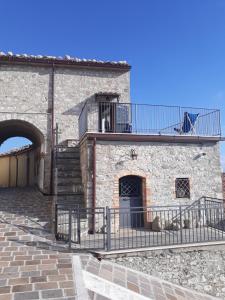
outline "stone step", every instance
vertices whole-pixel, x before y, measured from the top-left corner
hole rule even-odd
[[[57,198],[57,204],[64,205],[75,206],[79,205],[81,207],[85,207],[84,199],[83,194],[72,194],[70,195],[58,195]]]
[[[80,165],[69,164],[63,165],[65,164],[61,164],[56,166],[59,173],[60,172],[69,172],[73,171],[77,172],[80,171]]]
[[[74,185],[70,186],[58,186],[57,189],[58,194],[74,194],[83,193],[83,186],[81,185]]]
[[[65,207],[66,206],[73,208],[79,207],[81,208],[85,208],[85,205],[83,199],[78,200],[74,199],[61,199],[57,201],[57,204],[60,206],[61,205]]]
[[[64,151],[66,152],[58,152],[57,155],[57,159],[71,159],[69,158],[74,159],[80,159],[80,153],[78,152],[68,152]]]
[[[76,153],[80,153],[80,148],[78,147],[72,147],[64,146],[62,147],[58,147],[57,150],[58,154],[60,152],[67,152]]]
[[[60,172],[58,169],[58,178],[73,178],[77,177],[81,178],[81,171],[79,170],[63,170],[65,171],[60,170]]]
[[[70,165],[70,163],[60,164],[62,163],[56,165],[56,166],[59,172],[60,171],[75,171],[80,170],[80,164],[76,163],[78,164],[71,163]]]
[[[61,158],[57,158],[56,163],[57,166],[64,165],[69,165],[71,164],[75,166],[76,165],[80,165],[80,159],[72,158],[63,158],[59,157]]]
[[[63,141],[60,145],[60,146],[69,147],[79,147],[79,140],[70,139]]]
[[[79,184],[80,185],[82,184],[82,180],[81,177],[75,177],[73,178],[58,178],[57,182],[58,186],[62,186],[66,187]]]

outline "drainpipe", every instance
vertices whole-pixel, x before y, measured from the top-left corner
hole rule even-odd
[[[50,190],[51,196],[54,192],[54,148],[55,144],[54,131],[54,97],[55,79],[55,67],[53,62],[52,66],[51,79],[51,117],[51,167]]]
[[[93,143],[93,174],[92,183],[93,187],[92,191],[93,190],[92,204],[93,210],[92,225],[93,235],[95,231],[95,210],[94,210],[96,206],[96,138],[94,138]]]

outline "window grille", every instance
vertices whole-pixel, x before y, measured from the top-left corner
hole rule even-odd
[[[177,178],[175,182],[176,198],[190,198],[190,187],[189,178]]]
[[[125,197],[135,197],[140,196],[141,190],[141,179],[138,177],[130,175],[131,176],[127,176],[120,179],[119,188],[119,192],[120,196]]]

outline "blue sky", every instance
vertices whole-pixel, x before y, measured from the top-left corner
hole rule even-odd
[[[134,102],[157,104],[207,107],[221,108],[223,133],[225,133],[225,0],[146,0],[139,1],[117,0],[112,1],[100,0],[79,1],[23,0],[12,0],[10,1],[2,1],[0,23],[1,50],[21,53],[59,55],[67,54],[80,57],[108,60],[126,60],[132,65],[131,82],[131,97]],[[222,157],[225,153],[225,146],[222,146]]]

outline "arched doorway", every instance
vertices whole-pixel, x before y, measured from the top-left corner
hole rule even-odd
[[[43,188],[44,180],[44,163],[41,154],[44,149],[44,137],[40,130],[34,126],[34,125],[22,120],[13,119],[9,120],[0,122],[0,149],[4,142],[10,140],[15,141],[10,146],[6,152],[0,154],[0,187],[22,187],[36,185],[41,189]],[[20,147],[20,143],[18,142],[20,138],[24,138],[30,141],[30,144],[25,147]]]
[[[144,223],[143,209],[142,208],[143,204],[142,193],[143,195],[142,188],[142,178],[138,176],[133,175],[129,175],[123,177],[119,179],[119,192],[120,214],[120,227],[127,227],[136,228],[143,227]]]

